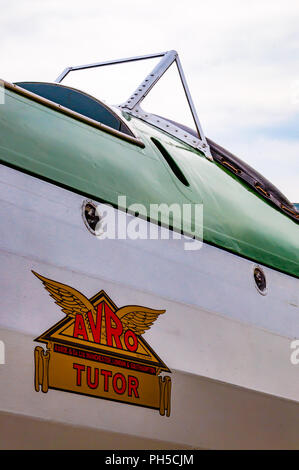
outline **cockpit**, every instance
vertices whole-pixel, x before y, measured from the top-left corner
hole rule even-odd
[[[18,82],[16,85],[31,92],[88,118],[128,135],[133,136],[133,134],[129,128],[119,117],[119,116],[103,103],[95,98],[81,91],[55,83],[27,82]]]
[[[71,67],[67,67],[58,77],[54,83],[28,82],[18,82],[16,88],[23,89],[32,94],[31,98],[37,100],[40,96],[46,105],[87,123],[141,147],[145,147],[144,142],[134,134],[122,116],[127,115],[140,119],[185,143],[197,150],[208,159],[216,162],[248,185],[262,197],[277,207],[294,220],[299,221],[299,206],[291,203],[273,184],[240,159],[204,136],[178,55],[175,50],[161,53],[115,60]],[[158,64],[144,79],[127,100],[114,109],[104,103],[82,91],[61,84],[62,80],[71,72],[116,64],[144,60],[153,58],[161,58]],[[145,111],[141,106],[143,100],[173,63],[176,63],[178,71],[184,91],[195,125],[195,130],[171,120]]]

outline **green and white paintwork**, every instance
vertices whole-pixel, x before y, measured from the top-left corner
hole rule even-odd
[[[141,202],[148,208],[151,203],[159,204],[163,203],[170,204],[202,203],[204,217],[203,238],[206,242],[296,277],[299,277],[299,239],[298,224],[275,208],[240,180],[215,162],[209,161],[199,152],[162,131],[133,117],[126,117],[135,133],[146,145],[142,148],[72,118],[10,90],[5,90],[5,103],[0,106],[0,158],[3,163],[97,200],[117,205],[119,195],[126,195],[128,205]],[[152,141],[152,137],[160,141],[176,162],[189,182],[188,188],[178,180]],[[181,230],[180,222],[174,220],[174,230]]]

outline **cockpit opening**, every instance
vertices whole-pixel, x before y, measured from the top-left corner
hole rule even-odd
[[[110,108],[100,101],[81,91],[62,85],[54,83],[28,82],[18,82],[16,85],[62,106],[84,116],[107,126],[125,134],[133,136],[132,132],[116,114]]]

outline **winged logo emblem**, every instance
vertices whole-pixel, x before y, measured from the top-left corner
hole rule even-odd
[[[67,285],[47,278],[34,271],[31,272],[40,280],[55,302],[67,316],[75,318],[78,315],[83,315],[90,331],[92,328],[92,322],[94,325],[97,321],[98,313],[96,308],[90,300],[76,289]],[[142,306],[134,305],[129,305],[118,309],[114,313],[121,322],[122,326],[122,331],[120,337],[124,336],[128,330],[139,336],[143,334],[151,327],[158,317],[166,311],[164,310],[157,310]],[[106,323],[104,315],[102,316],[100,341],[105,341],[107,333],[106,328]],[[115,317],[113,319],[115,323]]]
[[[171,372],[142,336],[166,310],[158,310],[138,305],[129,305],[118,308],[103,289],[89,299],[73,287],[45,277],[32,270],[32,272],[41,282],[51,297],[66,316],[34,340],[46,344],[47,350],[38,345],[34,350],[35,372],[35,390],[47,393],[48,389],[67,391],[89,396],[157,409],[163,415],[170,416],[171,378],[164,373]]]

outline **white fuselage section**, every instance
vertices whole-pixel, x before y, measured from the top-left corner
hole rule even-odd
[[[215,448],[298,447],[299,391],[299,367],[291,363],[291,340],[299,337],[299,292],[297,279],[263,266],[267,282],[267,295],[261,295],[256,287],[253,274],[256,263],[204,243],[200,250],[190,251],[184,249],[184,240],[161,240],[99,239],[87,230],[82,218],[82,204],[87,198],[2,165],[0,175],[0,206],[1,226],[0,249],[1,283],[0,340],[5,346],[5,364],[0,364],[0,420],[8,426],[40,428],[32,442],[32,433],[17,437],[24,447],[57,448],[67,446],[67,439],[48,444],[41,428],[47,423],[59,432],[62,426],[77,427],[76,448],[116,448],[120,438],[123,444],[117,448]],[[145,305],[150,308],[167,310],[143,336],[172,372],[172,408],[170,418],[163,417],[149,409],[52,390],[45,394],[34,392],[33,340],[65,316],[33,275],[32,270],[46,277],[71,286],[89,298],[103,289],[119,307],[126,305]],[[6,433],[0,440],[2,448],[19,448],[12,435]],[[91,440],[86,438],[91,431],[98,439]],[[280,426],[284,426],[284,436],[280,435]],[[100,211],[104,212],[106,206],[100,203]],[[122,214],[129,220],[133,217]]]

